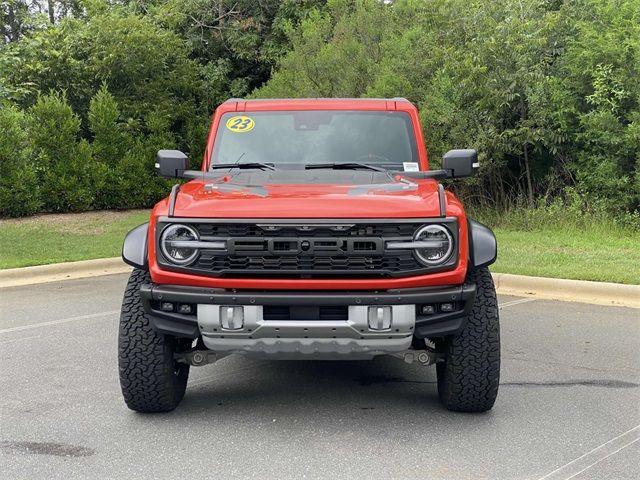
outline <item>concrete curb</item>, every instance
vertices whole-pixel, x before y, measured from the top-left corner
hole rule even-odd
[[[499,294],[521,296],[528,296],[543,299],[579,302],[593,304],[622,306],[640,308],[640,285],[632,285],[524,276],[501,273],[492,273]],[[120,257],[112,258],[73,262],[30,267],[0,270],[0,288],[11,287],[123,273],[131,272],[131,267],[125,264]]]
[[[602,282],[584,281],[537,277],[525,276],[500,273],[492,273],[498,293],[508,295],[529,296],[544,299],[568,301],[604,305],[613,305],[640,308],[640,285],[630,285]]]
[[[54,264],[29,267],[0,270],[0,288],[28,285],[83,278],[106,275],[124,273],[131,271],[131,267],[124,263],[120,257],[111,258],[72,262]]]

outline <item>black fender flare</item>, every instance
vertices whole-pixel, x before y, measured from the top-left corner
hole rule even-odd
[[[148,270],[148,255],[147,243],[149,223],[145,223],[131,230],[125,237],[122,250],[122,258],[124,262],[138,269],[144,270]]]
[[[468,219],[470,268],[478,268],[487,266],[493,264],[497,258],[497,243],[495,235],[490,228],[472,219]]]

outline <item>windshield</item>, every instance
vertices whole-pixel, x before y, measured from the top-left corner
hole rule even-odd
[[[418,170],[418,159],[411,120],[406,112],[369,111],[333,111],[232,112],[223,115],[216,135],[211,164],[229,164],[255,162],[278,164],[326,164],[359,162],[391,169],[403,169],[403,164],[409,162],[412,169]]]

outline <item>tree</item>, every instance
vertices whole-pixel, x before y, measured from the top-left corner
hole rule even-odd
[[[206,107],[210,110],[229,97],[244,97],[268,80],[277,58],[288,51],[289,41],[286,31],[290,26],[298,24],[313,7],[324,5],[324,0],[269,0],[257,2],[252,0],[170,0],[159,3],[153,11],[154,18],[161,24],[174,31],[185,40],[191,51],[191,56],[202,66],[201,73],[204,85]]]
[[[407,97],[418,105],[433,164],[449,148],[472,147],[479,150],[483,168],[479,177],[453,187],[469,200],[506,208],[520,201],[530,206],[560,196],[575,198],[573,192],[581,192],[586,207],[615,210],[621,205],[630,212],[638,208],[637,172],[638,156],[638,83],[640,50],[640,1],[571,0],[567,2],[528,0],[471,3],[461,0],[399,1],[388,4],[371,0],[352,2],[334,0],[323,9],[315,9],[299,26],[288,30],[292,48],[280,61],[269,82],[253,94],[257,96],[338,96]]]

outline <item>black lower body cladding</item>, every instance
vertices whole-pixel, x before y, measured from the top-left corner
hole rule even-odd
[[[196,310],[198,305],[249,305],[278,306],[283,305],[308,307],[362,305],[416,305],[415,337],[419,338],[436,337],[452,335],[462,330],[466,318],[472,308],[476,290],[475,284],[469,283],[459,286],[389,290],[380,292],[358,291],[349,292],[327,291],[296,291],[232,291],[194,287],[149,284],[142,285],[140,293],[142,301],[155,329],[163,334],[188,338],[197,338],[199,334]],[[194,305],[192,314],[187,315],[174,311],[168,312],[162,310],[162,302],[178,305]]]

